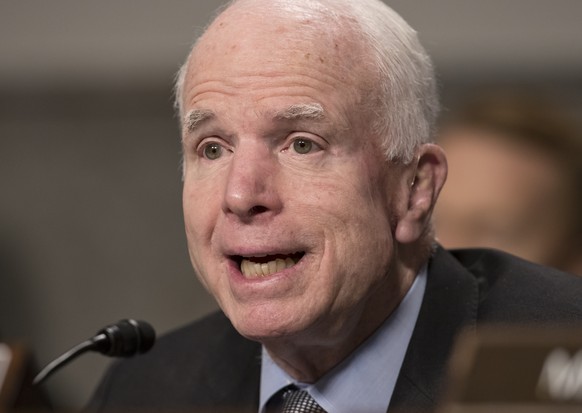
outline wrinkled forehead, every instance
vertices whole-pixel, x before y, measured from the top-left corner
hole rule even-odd
[[[359,79],[365,77],[364,68],[372,66],[364,64],[369,60],[368,46],[357,28],[357,23],[353,18],[332,13],[322,7],[309,7],[291,2],[271,1],[269,2],[246,1],[236,2],[217,17],[198,41],[190,57],[188,65],[189,70],[215,64],[241,67],[251,66],[250,61],[267,67],[271,64],[306,62],[333,67],[338,73],[347,75],[357,73]]]

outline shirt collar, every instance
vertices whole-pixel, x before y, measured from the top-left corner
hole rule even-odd
[[[425,265],[417,276],[411,287],[399,305],[377,331],[347,358],[314,384],[297,383],[271,359],[263,346],[262,355],[260,399],[259,413],[264,412],[264,407],[269,398],[283,387],[293,384],[308,391],[321,407],[329,413],[351,413],[355,411],[365,413],[386,411],[388,407],[396,382],[420,309],[426,285],[427,269]]]

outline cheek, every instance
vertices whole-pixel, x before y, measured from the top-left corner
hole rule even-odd
[[[210,259],[212,247],[212,238],[220,206],[215,196],[213,197],[211,192],[202,190],[201,186],[185,181],[183,192],[183,206],[184,220],[189,253],[194,268],[199,277],[203,278],[203,270],[206,266],[203,261]]]
[[[215,197],[207,195],[209,192],[202,190],[201,186],[185,181],[183,192],[183,204],[184,220],[188,245],[188,251],[193,268],[197,277],[207,290],[218,299],[217,292],[221,291],[219,284],[223,278],[214,273],[218,267],[214,261],[215,256],[212,252],[212,238],[216,224],[217,214],[220,209]]]
[[[390,214],[388,200],[383,196],[384,192],[377,187],[381,184],[376,180],[370,179],[369,175],[353,171],[324,181],[320,180],[315,186],[314,190],[303,196],[303,211],[312,211],[305,218],[316,227],[320,227],[324,233],[326,253],[329,257],[329,264],[335,267],[342,266],[333,270],[345,273],[347,277],[359,276],[364,269],[368,272],[387,267],[387,257],[392,245],[392,232],[389,218]]]

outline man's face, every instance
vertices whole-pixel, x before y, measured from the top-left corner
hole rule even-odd
[[[196,272],[238,330],[245,336],[262,341],[277,338],[291,338],[319,342],[323,340],[344,339],[357,324],[372,317],[387,317],[376,307],[390,299],[398,285],[397,277],[388,275],[392,263],[393,245],[390,217],[401,180],[397,167],[388,169],[376,139],[368,133],[367,120],[359,108],[365,101],[356,79],[365,75],[356,68],[358,49],[350,51],[357,56],[349,60],[350,46],[324,39],[301,40],[278,21],[270,21],[268,29],[258,30],[260,23],[244,18],[234,27],[232,20],[216,22],[199,45],[190,64],[184,91],[184,112],[186,119],[183,133],[185,165],[183,204],[190,255]]]
[[[483,246],[501,249],[533,261],[550,265],[558,265],[569,230],[568,195],[560,167],[555,160],[536,147],[515,141],[510,137],[471,128],[453,128],[444,132],[441,142],[447,153],[450,171],[448,182],[443,190],[435,211],[435,222],[438,239],[448,248]]]

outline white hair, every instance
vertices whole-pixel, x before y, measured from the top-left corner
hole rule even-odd
[[[316,18],[325,23],[326,30],[332,30],[335,22],[335,29],[345,31],[347,23],[354,32],[359,34],[371,52],[370,61],[362,63],[370,66],[375,73],[376,87],[376,104],[369,109],[375,111],[371,131],[382,138],[382,143],[387,159],[407,163],[413,160],[416,148],[423,143],[431,142],[433,138],[433,129],[439,109],[438,97],[435,78],[431,60],[420,43],[417,34],[399,15],[380,0],[263,0],[261,4],[262,10],[267,7],[285,16],[289,15]],[[188,63],[188,58],[177,74],[175,89],[176,107],[181,119],[183,89]],[[229,3],[225,10],[239,4],[256,3],[258,0],[234,0]]]

